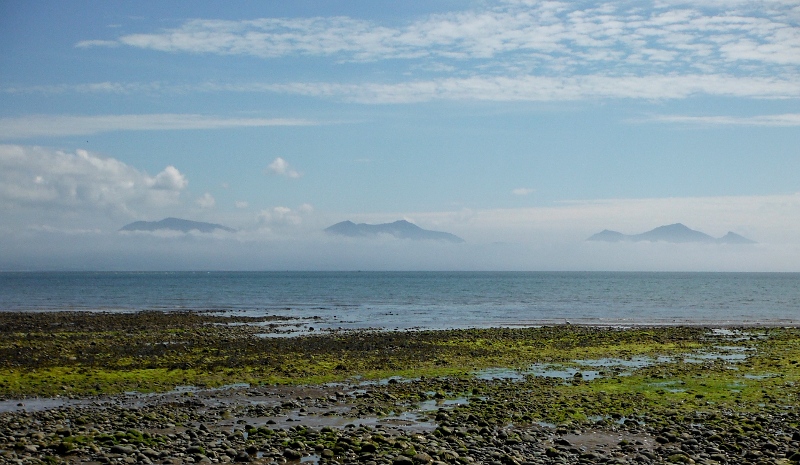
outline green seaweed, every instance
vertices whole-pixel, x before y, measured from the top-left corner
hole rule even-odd
[[[65,313],[39,317],[28,314],[0,314],[0,395],[16,397],[50,395],[84,396],[132,391],[147,392],[168,391],[178,386],[215,387],[233,383],[299,385],[400,377],[418,381],[386,386],[388,396],[361,400],[357,410],[382,415],[397,413],[424,399],[470,397],[470,403],[452,408],[451,418],[480,426],[535,423],[572,424],[638,422],[656,425],[668,418],[689,418],[693,415],[711,416],[726,411],[751,412],[777,411],[797,404],[800,393],[800,331],[795,328],[741,329],[736,338],[721,338],[700,327],[598,328],[567,325],[536,328],[499,328],[406,332],[355,331],[285,338],[260,337],[265,328],[222,316],[147,312],[134,315]],[[526,372],[534,363],[578,367],[576,360],[643,357],[654,359],[651,365],[625,371],[598,367],[604,374],[595,380],[544,378]],[[475,371],[488,368],[518,369],[519,381],[504,382],[476,379]],[[702,359],[692,364],[682,359],[698,351],[744,353],[746,360]],[[158,438],[130,435],[126,441],[149,445]],[[93,441],[117,443],[120,438],[96,436]],[[333,449],[338,444],[332,436],[322,443]],[[62,441],[64,448],[73,447],[78,440]],[[758,425],[742,425],[743,430],[757,431]],[[270,434],[257,429],[253,437]],[[656,362],[658,355],[669,357]]]

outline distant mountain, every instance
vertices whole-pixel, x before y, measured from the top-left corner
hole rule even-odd
[[[432,231],[423,229],[405,220],[400,220],[392,223],[378,224],[373,225],[364,223],[358,224],[348,221],[344,221],[333,225],[323,230],[329,234],[351,237],[367,237],[381,235],[389,235],[402,239],[443,241],[457,243],[461,243],[465,241],[459,237],[449,233],[444,232]]]
[[[632,236],[634,240],[639,241],[685,243],[694,242],[706,242],[711,243],[716,241],[713,237],[699,231],[693,230],[680,223],[669,225],[661,226],[644,233]]]
[[[680,223],[676,224],[661,226],[644,233],[633,235],[627,235],[615,231],[605,230],[593,235],[586,240],[591,241],[618,242],[637,242],[641,241],[679,243],[708,243],[731,244],[753,244],[756,242],[729,231],[723,238],[715,238],[709,235],[699,231],[693,230]]]
[[[749,239],[737,234],[732,232],[728,232],[724,237],[715,240],[719,243],[738,244],[754,244],[758,242]]]
[[[137,221],[124,226],[119,230],[124,231],[154,231],[165,230],[185,232],[189,232],[195,230],[202,233],[210,233],[219,230],[230,232],[235,232],[236,230],[217,224],[193,221],[170,217],[162,220],[153,222],[143,221]]]
[[[619,232],[608,230],[604,230],[599,233],[597,233],[588,238],[587,240],[592,241],[619,242],[627,240],[627,236]]]

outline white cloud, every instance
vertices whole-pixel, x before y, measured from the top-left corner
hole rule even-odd
[[[171,165],[153,177],[118,160],[104,157],[82,150],[71,153],[43,148],[12,145],[0,145],[0,206],[7,208],[40,209],[79,209],[102,210],[134,216],[140,209],[164,207],[178,203],[181,193],[188,183],[184,175]]]
[[[95,134],[114,131],[171,130],[216,129],[243,127],[284,126],[313,125],[311,121],[291,119],[233,118],[191,114],[137,114],[133,115],[104,115],[88,116],[58,115],[54,116],[42,115],[4,118],[0,118],[0,139],[21,139],[45,136],[63,136]]]
[[[602,74],[578,74],[560,77],[525,74],[509,76],[483,75],[412,80],[403,82],[387,83],[364,82],[360,83],[300,82],[278,84],[258,82],[231,84],[208,83],[191,86],[162,86],[160,90],[168,93],[192,91],[203,92],[276,93],[317,97],[364,104],[401,104],[425,102],[437,100],[514,101],[574,101],[588,99],[643,99],[652,100],[683,99],[697,95],[766,99],[800,99],[800,74],[765,76],[737,76],[729,74],[697,73],[693,74],[664,74],[613,76]],[[92,117],[66,116],[35,116],[0,119],[0,139],[31,137],[42,135],[72,135],[124,130],[192,129],[281,125],[313,125],[321,123],[307,120],[283,119],[218,119],[193,115],[112,115]],[[354,161],[367,164],[370,159],[362,158]]]
[[[103,82],[76,84],[42,85],[28,86],[10,86],[2,88],[2,92],[13,94],[39,93],[44,94],[59,94],[70,92],[89,94],[127,94],[147,92],[156,92],[164,89],[165,87],[161,82],[139,83],[132,83],[112,82],[107,81]]]
[[[695,95],[707,95],[769,99],[800,98],[800,79],[789,80],[775,77],[736,77],[723,75],[697,74],[693,75],[676,75],[626,76],[618,77],[598,75],[575,76],[566,78],[558,78],[537,76],[449,78],[391,84],[354,84],[302,83],[246,86],[239,90],[258,90],[338,99],[346,101],[367,104],[399,104],[425,102],[435,100],[522,101],[570,101],[613,98],[658,100],[663,99],[682,99]]]
[[[766,9],[763,2],[707,2],[701,5],[682,3],[609,1],[602,3],[564,2],[505,2],[478,9],[426,16],[395,27],[347,17],[269,18],[236,21],[193,18],[176,28],[156,32],[123,35],[117,39],[117,44],[166,52],[256,56],[266,58],[289,56],[329,56],[344,60],[367,61],[391,59],[428,60],[445,67],[452,61],[479,60],[478,64],[509,68],[521,67],[550,71],[596,68],[623,74],[650,74],[655,69],[693,68],[700,65],[711,66],[719,71],[736,72],[737,63],[755,64],[765,68],[800,64],[800,31],[796,28],[797,2],[771,2]],[[109,46],[107,41],[82,41],[78,47]]]
[[[179,190],[183,189],[188,185],[188,181],[183,174],[178,171],[175,167],[170,165],[165,168],[162,172],[155,176],[152,180],[148,180],[149,185],[155,189],[168,190]]]
[[[235,201],[235,204],[234,204],[237,209],[246,209],[249,205],[250,204],[246,201]]]
[[[258,215],[258,219],[260,224],[267,227],[284,226],[289,225],[294,226],[299,225],[302,221],[299,215],[293,213],[292,210],[286,207],[278,206],[270,210],[268,209],[261,210]]]
[[[278,206],[271,209],[263,209],[257,215],[257,221],[262,229],[266,228],[268,230],[279,229],[295,228],[303,224],[305,218],[313,212],[313,207],[308,204],[304,204],[295,210],[284,206]]]
[[[292,168],[287,161],[280,157],[277,157],[273,162],[268,165],[267,169],[268,171],[278,175],[294,179],[301,177],[301,173],[300,173]]]
[[[206,192],[203,195],[196,199],[196,204],[201,208],[206,209],[210,209],[214,207],[216,203],[215,199],[210,193]]]
[[[275,93],[316,97],[365,104],[406,104],[438,100],[513,101],[573,101],[589,99],[641,99],[652,100],[683,99],[698,95],[764,99],[800,99],[800,72],[760,76],[741,76],[725,73],[698,72],[689,74],[678,73],[616,76],[602,73],[553,76],[530,74],[497,75],[479,74],[467,77],[452,77],[412,80],[392,83],[367,81],[359,83],[308,82],[276,83],[257,82],[220,84],[216,83],[176,86],[161,85],[158,91],[164,93],[206,92]],[[103,116],[32,116],[0,119],[0,139],[87,134],[120,130],[146,130],[217,129],[229,127],[284,126],[318,125],[323,123],[300,119],[217,118],[197,115],[107,115]],[[27,92],[47,92],[28,87]],[[370,159],[362,158],[354,162],[367,163]],[[127,83],[116,83],[121,88]]]
[[[536,190],[529,188],[517,188],[512,190],[513,195],[523,196],[528,195],[534,192]]]
[[[699,116],[677,115],[657,115],[644,120],[657,122],[711,125],[755,126],[792,127],[800,126],[800,113],[789,113],[791,114],[767,115],[762,115],[746,117],[716,116]]]
[[[205,91],[274,92],[336,99],[359,103],[410,103],[437,100],[547,101],[617,98],[646,99],[682,99],[697,95],[783,99],[800,99],[800,5],[795,1],[706,0],[699,2],[664,0],[637,2],[613,0],[603,2],[513,1],[479,4],[478,8],[419,17],[405,23],[388,25],[349,17],[267,18],[236,21],[207,19],[192,19],[173,29],[119,36],[117,44],[167,52],[257,56],[265,59],[290,56],[309,60],[330,59],[339,62],[360,61],[407,60],[407,82],[373,81],[353,82],[215,83],[170,87],[173,92],[192,90]],[[96,83],[93,91],[120,92],[148,84]],[[109,45],[105,42],[83,41],[81,47]],[[168,90],[164,83],[152,83],[153,88]]]
[[[84,40],[76,44],[76,47],[82,48],[97,47],[115,47],[120,45],[120,43],[116,41],[102,40]]]

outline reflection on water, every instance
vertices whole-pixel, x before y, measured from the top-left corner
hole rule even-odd
[[[451,407],[460,406],[469,404],[469,400],[464,397],[460,397],[453,399],[439,399],[427,400],[419,403],[416,410],[422,412],[434,411],[440,408],[444,408]]]
[[[527,376],[547,378],[555,378],[564,380],[579,379],[586,381],[590,381],[610,375],[615,376],[630,376],[635,370],[658,365],[682,362],[691,363],[703,363],[716,360],[733,363],[744,362],[749,356],[754,355],[754,349],[745,348],[736,346],[715,346],[713,351],[709,350],[700,350],[678,356],[634,357],[629,359],[615,358],[581,359],[563,364],[546,364],[536,363],[523,370],[507,368],[488,368],[474,372],[476,378],[484,380],[506,380],[518,382],[524,381]],[[741,332],[726,331],[714,333],[719,336],[744,337]]]

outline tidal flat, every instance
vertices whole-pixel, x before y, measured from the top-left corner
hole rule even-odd
[[[558,326],[417,331],[319,331],[312,320],[232,316],[226,313],[168,312],[105,313],[97,312],[16,313],[0,313],[0,462],[15,463],[322,463],[411,464],[688,463],[800,463],[800,328],[772,327],[713,328],[696,326],[624,327]],[[303,334],[284,337],[293,327],[304,327]]]

